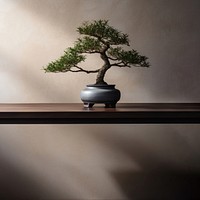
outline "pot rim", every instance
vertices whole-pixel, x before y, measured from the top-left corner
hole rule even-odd
[[[89,87],[93,87],[106,88],[114,88],[115,86],[115,84],[89,84],[85,86]]]

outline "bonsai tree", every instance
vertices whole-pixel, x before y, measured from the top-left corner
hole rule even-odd
[[[84,22],[81,26],[77,28],[78,33],[83,36],[78,38],[73,47],[69,47],[64,51],[64,55],[58,59],[50,63],[44,68],[45,72],[84,72],[88,74],[93,73],[97,73],[96,84],[107,84],[104,80],[105,75],[108,69],[112,67],[118,67],[122,68],[127,67],[149,67],[149,63],[147,61],[148,57],[140,55],[137,51],[133,49],[129,50],[124,50],[123,47],[124,45],[129,46],[129,40],[128,35],[121,32],[114,28],[108,24],[108,20],[96,20],[91,22]],[[80,66],[81,62],[85,61],[86,57],[86,54],[98,54],[103,61],[103,65],[97,69],[93,70],[87,70]]]

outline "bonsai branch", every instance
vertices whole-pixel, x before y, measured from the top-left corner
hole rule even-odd
[[[86,70],[78,66],[75,66],[71,68],[67,71],[74,72],[84,72],[88,74],[91,73],[98,73],[99,71],[99,69],[95,70]],[[75,69],[72,68],[77,68]]]
[[[111,64],[111,68],[112,66],[121,67],[126,67],[131,68],[131,65],[130,67],[129,63],[123,61],[119,61],[121,62]]]
[[[116,58],[114,58],[107,56],[109,60],[114,61],[118,61],[118,59]]]

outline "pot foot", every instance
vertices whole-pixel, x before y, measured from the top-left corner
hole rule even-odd
[[[105,106],[105,108],[116,108],[116,103],[106,103]]]
[[[87,108],[92,108],[94,104],[95,103],[84,103],[84,107]]]

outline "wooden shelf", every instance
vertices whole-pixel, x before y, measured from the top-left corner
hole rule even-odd
[[[21,103],[17,104],[0,104],[0,124],[153,124],[170,123],[174,124],[179,123],[200,123],[200,103],[119,103],[116,108],[104,108],[103,105],[96,105],[92,108],[84,108],[83,104],[75,103]]]

